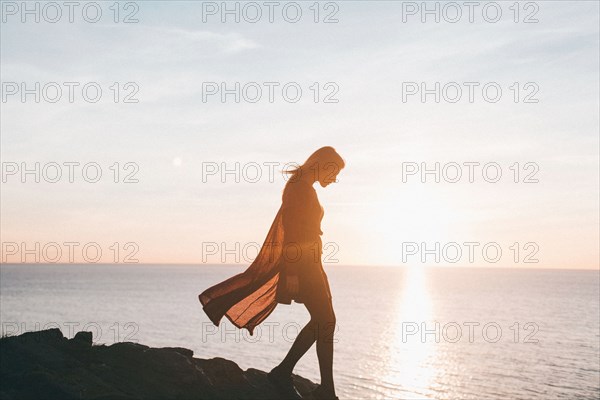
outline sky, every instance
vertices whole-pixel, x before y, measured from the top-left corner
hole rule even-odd
[[[2,2],[1,45],[1,144],[2,174],[1,209],[2,263],[30,262],[249,263],[263,241],[281,203],[285,166],[301,163],[319,146],[334,146],[347,162],[337,184],[315,189],[326,212],[322,223],[325,265],[389,265],[599,269],[599,4],[594,1],[543,1],[523,3],[481,1],[471,14],[464,2],[429,2],[433,14],[424,13],[421,2],[361,1],[317,2],[279,2],[271,16],[265,3],[227,3],[233,13],[223,13],[221,2],[119,2],[118,13],[112,2],[80,3],[69,22],[69,10],[59,2],[60,15],[43,3],[29,2],[32,13],[24,12],[21,2]],[[103,95],[94,103],[98,87]]]

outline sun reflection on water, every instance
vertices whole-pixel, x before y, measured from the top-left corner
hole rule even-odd
[[[432,307],[429,289],[427,283],[425,272],[421,266],[406,267],[401,295],[397,303],[392,325],[394,342],[390,343],[387,368],[382,380],[389,389],[384,397],[401,398],[428,398],[433,395],[432,388],[439,372],[434,369],[435,362],[437,355],[435,339],[432,334],[428,335],[426,340],[422,340],[421,335],[422,328],[433,329],[432,316]]]

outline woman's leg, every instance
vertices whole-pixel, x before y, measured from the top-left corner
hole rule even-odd
[[[287,355],[279,366],[285,372],[291,374],[295,365],[300,359],[310,348],[315,341],[317,342],[317,353],[321,377],[321,386],[334,394],[334,386],[332,369],[333,361],[333,338],[336,325],[336,319],[330,297],[320,296],[317,298],[307,299],[304,303],[311,316],[310,320],[300,332]]]
[[[330,298],[322,299],[318,304],[310,303],[306,305],[308,309],[314,308],[310,315],[315,315],[316,325],[317,357],[318,357],[321,379],[321,386],[328,391],[335,395],[333,375],[333,342],[336,325],[336,318]]]
[[[311,319],[299,333],[292,346],[284,359],[279,366],[283,372],[291,374],[295,366],[300,359],[310,348],[316,339],[315,330],[315,323],[311,314]]]

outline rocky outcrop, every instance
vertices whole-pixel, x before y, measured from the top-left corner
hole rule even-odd
[[[110,345],[92,345],[92,332],[80,332],[72,339],[66,339],[58,328],[0,339],[0,399],[12,400],[33,399],[94,399],[98,400],[162,399],[282,399],[275,388],[269,383],[265,372],[251,368],[244,371],[234,362],[222,358],[204,359],[194,358],[192,350],[176,347],[154,348],[131,342],[118,343]],[[310,381],[295,374],[294,382],[299,392],[308,399],[308,393],[317,386]]]

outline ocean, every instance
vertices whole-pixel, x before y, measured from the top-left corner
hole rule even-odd
[[[468,268],[350,267],[326,265],[338,324],[334,348],[334,376],[339,399],[598,399],[600,395],[600,275],[598,270],[557,270]],[[218,327],[211,325],[196,296],[206,288],[244,270],[244,267],[220,265],[4,265],[0,266],[0,319],[3,336],[58,326],[68,338],[81,330],[92,330],[96,344],[134,341],[156,347],[177,346],[191,348],[198,358],[222,357],[233,360],[244,369],[252,367],[268,371],[284,357],[298,331],[310,319],[302,304],[280,305],[252,336],[225,321]],[[293,371],[318,383],[320,377],[314,345]]]

